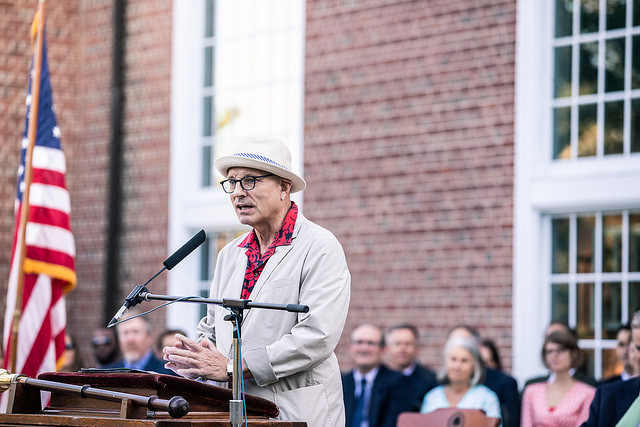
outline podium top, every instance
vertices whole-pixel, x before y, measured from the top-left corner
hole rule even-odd
[[[77,385],[89,385],[93,387],[130,392],[149,396],[154,394],[163,399],[169,399],[174,396],[181,396],[189,402],[191,411],[206,412],[229,412],[229,402],[232,398],[232,390],[225,388],[181,377],[155,373],[126,373],[112,372],[86,373],[82,372],[74,373],[59,373],[53,372],[43,373],[38,376],[39,379]],[[251,395],[245,395],[245,401],[248,415],[254,415],[275,418],[279,413],[279,408],[272,402],[266,399]]]

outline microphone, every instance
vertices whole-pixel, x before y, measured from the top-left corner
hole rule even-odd
[[[149,283],[165,270],[170,270],[178,264],[206,240],[206,233],[202,230],[192,237],[189,241],[176,251],[163,262],[163,268],[161,269],[143,284],[136,286],[126,298],[124,303],[106,327],[110,328],[120,321],[127,311],[130,308],[138,304],[143,300],[140,296],[143,292],[147,292],[146,285]]]

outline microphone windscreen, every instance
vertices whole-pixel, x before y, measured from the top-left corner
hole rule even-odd
[[[204,242],[206,238],[206,234],[204,230],[201,230],[195,235],[186,243],[163,262],[163,265],[169,270],[170,270],[183,260],[187,256]]]

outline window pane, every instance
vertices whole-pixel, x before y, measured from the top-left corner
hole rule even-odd
[[[623,134],[624,112],[624,104],[621,100],[620,102],[613,102],[605,103],[605,112],[604,116],[605,121],[604,134],[604,151],[605,155],[612,154],[623,154]]]
[[[616,331],[620,324],[622,313],[621,301],[622,291],[621,282],[616,282],[612,283],[602,283],[602,339],[616,339]]]
[[[209,38],[214,36],[215,29],[215,9],[214,0],[206,0],[205,11],[205,37]]]
[[[587,217],[579,217],[577,220],[577,273],[590,273],[594,271],[594,264],[593,262],[595,250],[594,246],[595,220],[595,216],[591,216]]]
[[[596,154],[597,140],[597,104],[580,105],[578,112],[578,127],[579,131],[578,140],[578,157],[595,156]]]
[[[576,331],[579,339],[590,339],[594,338],[594,314],[595,310],[594,291],[594,283],[579,283],[577,286],[577,322]]]
[[[624,74],[625,52],[625,42],[624,38],[618,38],[610,40],[606,41],[605,56],[605,91],[608,92],[624,90]]]
[[[556,0],[555,15],[555,37],[561,37],[568,36],[572,34],[572,20],[573,0]]]
[[[569,218],[556,218],[552,220],[552,273],[556,274],[569,273]]]
[[[212,125],[213,117],[213,100],[212,96],[205,96],[203,99],[203,136],[211,136],[213,127]]]
[[[640,0],[634,0],[633,9],[634,10],[633,15],[633,26],[640,26]]]
[[[640,213],[629,214],[629,272],[640,272]]]
[[[210,187],[212,183],[212,172],[211,168],[212,164],[212,146],[202,146],[202,163],[201,167],[202,171],[201,182],[202,187]]]
[[[557,98],[571,96],[571,67],[572,63],[571,46],[564,46],[555,48],[554,69],[554,96]]]
[[[204,48],[204,87],[211,87],[213,84],[213,73],[214,69],[213,64],[214,52],[214,48],[211,46]]]
[[[209,258],[211,246],[212,239],[208,235],[204,243],[201,247],[200,252],[200,281],[206,281],[210,280],[210,269]]]
[[[599,0],[581,0],[580,15],[581,24],[580,26],[581,28],[580,33],[590,33],[599,31],[598,30]]]
[[[631,118],[630,116],[631,124],[631,152],[640,152],[640,98],[632,100],[631,105]]]
[[[614,376],[619,375],[622,370],[622,365],[619,361],[615,349],[602,349],[602,374],[601,378],[606,379]]]
[[[569,324],[569,288],[568,284],[564,283],[562,284],[553,284],[551,292],[551,321],[559,321]]]
[[[625,28],[626,16],[626,0],[607,0],[606,13],[606,29],[608,30],[621,28]]]
[[[571,116],[571,107],[554,108],[553,149],[553,153],[554,159],[569,159],[571,156],[570,135],[571,121],[570,114]]]
[[[594,375],[595,364],[595,360],[594,349],[590,348],[586,349],[580,349],[583,357],[583,361],[582,365],[578,369],[582,372],[584,372],[592,376]]]
[[[629,319],[632,319],[633,315],[636,311],[640,310],[640,282],[629,282],[629,293],[628,297],[629,305]]]
[[[621,215],[611,215],[609,216],[603,216],[603,272],[620,272],[622,263],[622,219]]]
[[[584,43],[580,45],[580,70],[579,93],[580,95],[591,94],[595,94],[597,91],[597,78],[598,56],[598,46],[597,42],[592,42],[590,43]]]
[[[632,60],[631,81],[631,85],[632,89],[636,89],[640,88],[640,35],[637,35],[632,38]]]

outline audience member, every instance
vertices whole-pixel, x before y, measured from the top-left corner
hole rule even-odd
[[[481,384],[484,376],[485,371],[476,342],[472,339],[460,337],[452,337],[447,341],[443,354],[443,365],[438,374],[438,378],[442,384],[430,391],[425,395],[421,409],[421,413],[428,413],[440,408],[454,407],[468,409],[482,409],[489,417],[502,418],[499,399],[495,393],[487,387]]]
[[[546,426],[575,426],[585,421],[588,416],[589,406],[595,394],[595,388],[577,380],[571,375],[570,370],[580,363],[581,354],[575,337],[566,331],[556,330],[548,335],[545,339],[541,354],[543,362],[552,374],[552,380],[531,384],[523,390],[521,427]]]
[[[80,350],[75,339],[71,334],[65,333],[65,345],[63,365],[60,370],[62,372],[75,372],[79,371],[82,367],[83,362],[81,356]]]
[[[120,351],[117,337],[116,328],[99,327],[94,329],[91,344],[93,351],[93,355],[95,359],[97,366],[101,368],[105,366],[113,363],[120,358]]]
[[[485,378],[483,384],[494,392],[499,397],[500,405],[504,427],[518,427],[520,424],[520,399],[517,382],[514,378],[500,371],[486,367],[485,372]],[[476,329],[468,325],[457,325],[452,328],[447,335],[449,339],[456,337],[461,337],[471,339],[475,341],[476,345],[481,341],[480,335]]]
[[[631,417],[633,412],[629,410],[640,394],[640,377],[634,377],[626,381],[620,381],[604,384],[597,388],[595,395],[589,409],[589,417],[582,427],[609,427],[617,425],[618,421],[622,421],[619,425],[629,425],[638,426],[638,418],[622,420],[628,410],[630,412],[626,417]],[[640,354],[640,310],[633,315],[631,326],[632,333],[631,344],[630,357],[632,361]]]
[[[585,366],[583,360],[578,367],[571,368],[570,372],[574,379],[595,387],[597,383],[594,377],[585,372]],[[547,327],[545,331],[545,338],[551,333],[557,331],[563,331],[572,335],[577,339],[575,332],[569,325],[561,321],[552,321]],[[527,380],[523,389],[531,384],[543,382],[548,382],[553,380],[552,373],[547,374],[542,376],[538,376]]]
[[[381,364],[384,353],[384,338],[381,329],[372,325],[365,324],[356,328],[351,335],[350,351],[355,367],[351,372],[341,374],[346,417],[346,427],[395,427],[398,415],[402,412],[411,410],[411,401],[405,397],[413,393],[411,381],[400,373],[389,369]]]
[[[494,341],[488,338],[482,338],[479,344],[479,348],[481,356],[485,366],[488,368],[497,370],[498,371],[503,371],[500,357],[498,349]]]
[[[631,340],[631,328],[630,324],[626,323],[619,326],[616,333],[616,342],[617,340],[616,354],[621,367],[621,372],[619,374],[603,380],[601,384],[613,382],[621,380],[627,380],[634,376],[634,369],[629,356]]]
[[[390,328],[385,335],[387,362],[387,366],[393,370],[400,372],[408,378],[412,383],[414,395],[411,399],[413,406],[413,410],[419,411],[425,394],[438,385],[435,374],[428,368],[418,363],[417,359],[419,334],[416,326],[407,323],[403,323]]]
[[[120,348],[122,352],[123,358],[104,367],[107,368],[125,368],[136,369],[155,372],[164,374],[177,375],[172,371],[165,368],[163,362],[155,356],[153,349],[153,341],[149,319],[143,315],[136,317],[130,317],[125,321],[117,325],[117,331]]]
[[[158,335],[156,342],[156,348],[155,346],[156,355],[159,359],[163,360],[163,348],[167,346],[174,346],[178,340],[175,335],[178,334],[185,336],[187,335],[185,332],[179,329],[166,329]]]

